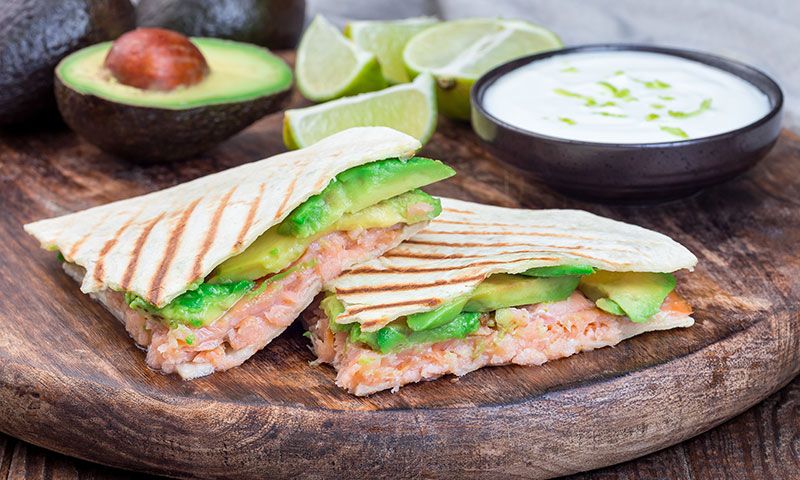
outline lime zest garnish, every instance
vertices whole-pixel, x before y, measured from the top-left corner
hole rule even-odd
[[[612,101],[607,101],[599,105],[600,107],[615,106],[617,105],[617,103]]]
[[[622,70],[618,70],[614,72],[614,76],[620,76],[625,74],[626,73]]]
[[[650,104],[651,108],[657,109],[661,109],[665,108],[665,105],[656,103]]]
[[[660,126],[660,130],[665,132],[685,139],[689,138],[689,135],[685,131],[680,128],[676,127],[664,126]]]
[[[675,111],[671,110],[667,112],[669,115],[675,118],[687,118],[697,116],[711,108],[712,98],[707,98],[702,101],[700,105],[696,110],[688,112]]]
[[[646,116],[646,121],[652,121],[657,119],[661,116],[655,113],[651,113]]]
[[[559,117],[559,121],[560,121],[569,125],[575,125],[576,123],[574,120],[567,117]]]
[[[665,95],[660,95],[658,98],[662,100],[669,101],[675,100],[673,96]]]
[[[643,85],[649,89],[658,89],[662,90],[671,88],[670,84],[657,79],[651,81],[647,81],[638,79],[632,79],[635,81]]]
[[[590,107],[597,106],[597,101],[593,98],[589,96],[581,94],[560,88],[557,88],[553,90],[556,94],[567,97],[581,99],[585,101],[585,105]]]
[[[561,72],[568,73],[577,73],[578,71],[579,70],[575,67],[573,66],[569,66],[561,69]]]
[[[621,118],[627,118],[627,115],[623,114],[611,113],[613,112],[598,111],[600,112],[591,112],[596,115],[600,115],[608,117]]]
[[[627,101],[635,101],[636,99],[630,95],[630,90],[626,88],[620,89],[610,83],[606,81],[599,81],[598,84],[606,88],[611,92],[613,96],[617,98],[624,99]]]

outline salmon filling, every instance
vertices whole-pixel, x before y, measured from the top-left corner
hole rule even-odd
[[[301,258],[293,264],[298,267],[282,278],[270,282],[254,296],[245,296],[217,320],[208,326],[196,327],[181,325],[171,329],[159,318],[146,312],[129,308],[122,292],[106,291],[92,293],[92,297],[104,304],[123,324],[136,343],[147,350],[146,361],[149,366],[166,374],[177,373],[184,379],[192,379],[238,366],[284,331],[312,301],[321,290],[323,283],[336,277],[354,265],[375,257],[394,247],[426,226],[427,221],[411,225],[398,224],[391,227],[332,232],[311,244]],[[64,262],[64,270],[79,282],[84,274],[83,268]]]
[[[614,345],[625,339],[649,331],[692,326],[691,309],[686,302],[673,292],[668,295],[658,313],[645,322],[635,323],[623,316],[612,315],[600,309],[579,291],[575,291],[570,297],[563,301],[503,309],[503,320],[496,318],[497,312],[482,313],[480,319],[480,328],[465,338],[448,340],[436,343],[416,345],[396,352],[382,354],[360,343],[351,342],[347,333],[333,333],[328,327],[328,316],[317,306],[309,311],[304,321],[311,334],[312,347],[318,358],[318,362],[331,364],[337,371],[336,384],[353,394],[361,396],[388,389],[396,391],[403,385],[436,378],[449,374],[460,376],[483,367],[512,364],[525,365],[540,365],[550,360],[567,357],[580,352]]]

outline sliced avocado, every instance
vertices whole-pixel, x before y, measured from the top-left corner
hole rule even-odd
[[[667,296],[676,286],[675,277],[669,273],[629,272],[617,272],[599,271],[594,274],[581,278],[579,288],[587,297],[596,302],[605,298],[615,302],[628,318],[635,322],[644,322],[657,313]],[[610,304],[603,302],[604,306],[613,309]]]
[[[564,276],[548,278],[540,278],[506,274],[495,274],[484,280],[473,292],[464,308],[465,312],[488,312],[502,308],[548,302],[554,302],[566,299],[578,287],[579,277],[575,276]]]
[[[346,214],[331,226],[313,236],[302,238],[297,238],[280,234],[282,224],[276,225],[263,234],[244,251],[220,264],[211,274],[208,281],[217,283],[243,279],[254,280],[282,270],[302,256],[308,246],[319,238],[333,231],[346,231],[362,228],[378,228],[387,227],[400,223],[412,224],[432,218],[442,210],[439,200],[419,190],[415,190],[383,201],[352,214]],[[413,209],[409,210],[408,206],[421,203],[429,204],[431,208],[427,211]]]
[[[108,42],[87,47],[68,56],[56,67],[56,96],[59,108],[67,124],[80,135],[104,150],[140,162],[157,162],[187,157],[207,149],[228,138],[263,116],[279,109],[291,91],[292,73],[285,62],[265,49],[252,45],[211,38],[192,38],[192,42],[201,52],[209,67],[209,74],[196,84],[168,91],[146,90],[123,84],[116,80],[103,65],[112,44]]]
[[[53,92],[53,70],[61,59],[78,49],[100,42],[114,39],[123,33],[135,27],[135,9],[129,0],[14,0],[0,1],[0,24],[3,30],[0,39],[0,125],[9,125],[34,120],[39,124],[52,113],[56,112],[56,104]]]
[[[399,350],[407,346],[409,341],[408,338],[409,330],[400,323],[387,325],[376,332],[376,337],[377,349],[382,353],[387,353],[392,351]]]
[[[304,22],[305,0],[140,0],[136,10],[138,26],[162,27],[177,31],[189,36],[215,37],[256,44],[275,49],[295,47],[303,28]]]
[[[462,312],[449,322],[434,328],[420,331],[413,331],[398,322],[393,323],[382,328],[376,332],[377,350],[384,354],[406,348],[413,345],[435,343],[452,339],[461,339],[476,331],[480,326],[480,313],[474,312]]]
[[[558,266],[535,267],[521,273],[521,275],[537,277],[549,277],[566,276],[589,275],[595,272],[594,267],[587,265],[560,265]]]
[[[595,303],[597,308],[613,315],[621,316],[625,316],[625,311],[615,302],[607,298],[598,298]]]
[[[434,343],[456,338],[461,339],[476,331],[480,326],[480,313],[476,312],[462,312],[450,322],[435,328],[411,333],[408,338],[409,344]]]
[[[453,301],[441,306],[435,310],[408,315],[406,318],[406,322],[409,328],[414,331],[426,330],[438,327],[450,322],[463,311],[463,309],[467,302],[468,298],[464,298]]]
[[[255,282],[243,280],[242,281],[220,284],[211,284],[203,283],[179,296],[164,307],[158,308],[136,295],[127,293],[126,300],[129,306],[134,309],[139,309],[160,317],[172,328],[182,325],[197,327],[210,325],[250,291],[254,288]]]
[[[345,214],[356,212],[384,200],[449,177],[455,174],[454,170],[439,161],[420,157],[414,157],[407,160],[395,159],[382,160],[351,168],[341,173],[320,193],[313,196],[297,208],[282,222],[279,233],[300,238],[309,237],[329,227]]]
[[[320,308],[322,309],[329,321],[330,329],[335,332],[344,331],[349,331],[349,325],[340,325],[334,320],[345,310],[343,304],[336,298],[335,294],[328,292],[320,302]]]
[[[379,335],[380,332],[362,332],[359,324],[352,324],[349,333],[349,341],[355,343],[364,343],[374,350],[380,350]]]

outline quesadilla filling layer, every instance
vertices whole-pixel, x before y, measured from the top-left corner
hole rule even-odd
[[[166,373],[177,372],[184,378],[194,378],[239,365],[283,331],[311,302],[322,287],[322,283],[336,277],[355,264],[371,259],[394,247],[420,229],[441,212],[440,202],[418,188],[454,175],[454,171],[439,161],[414,156],[409,159],[387,159],[352,168],[337,175],[321,193],[313,196],[296,208],[280,223],[271,228],[241,253],[223,262],[205,279],[161,308],[132,293],[100,292],[95,295],[112,308],[138,343],[148,347],[147,361],[150,366]]]
[[[333,364],[337,371],[337,384],[354,394],[363,395],[449,374],[462,375],[484,366],[505,364],[538,365],[583,351],[609,346],[642,332],[692,325],[691,308],[673,291],[677,282],[670,273],[616,272],[598,271],[590,266],[557,266],[534,268],[519,274],[495,274],[487,278],[467,296],[456,299],[433,310],[401,317],[373,331],[364,331],[359,324],[340,324],[335,321],[344,308],[332,293],[320,301],[307,323],[314,349],[320,361]]]

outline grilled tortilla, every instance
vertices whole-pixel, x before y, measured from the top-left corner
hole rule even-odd
[[[285,329],[311,301],[325,283],[353,265],[378,256],[423,227],[438,211],[438,201],[415,188],[431,181],[424,179],[402,191],[393,190],[378,202],[352,212],[341,212],[321,230],[308,230],[324,207],[330,188],[345,185],[345,176],[357,167],[389,163],[397,171],[411,163],[410,157],[421,145],[414,138],[386,127],[354,128],[332,136],[312,146],[231,169],[153,193],[26,225],[25,230],[38,239],[44,248],[61,252],[67,272],[81,282],[81,291],[92,294],[122,320],[135,341],[148,348],[147,364],[166,373],[177,372],[185,378],[193,378],[239,365]],[[259,273],[263,263],[276,262],[269,257],[254,263],[256,269],[239,264],[223,269],[244,254],[260,259],[252,249],[267,248],[287,264]],[[452,169],[430,159],[415,159],[437,171],[436,181],[452,174]],[[279,246],[257,244],[266,235]],[[339,205],[344,194],[334,188]],[[350,180],[365,181],[363,176],[350,175]],[[294,234],[291,229],[307,229]]]
[[[442,198],[443,213],[419,233],[381,257],[368,261],[325,285],[330,294],[303,318],[311,333],[311,341],[320,361],[333,364],[337,371],[337,384],[353,393],[363,395],[449,374],[462,375],[483,366],[509,364],[536,365],[586,350],[604,347],[646,331],[692,326],[691,309],[673,290],[676,281],[670,272],[694,267],[697,258],[683,246],[662,234],[581,211],[509,209]]]

